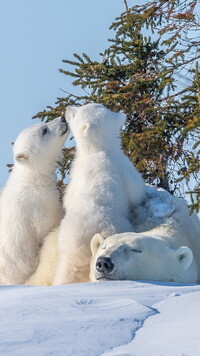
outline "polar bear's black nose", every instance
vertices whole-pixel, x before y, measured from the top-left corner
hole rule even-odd
[[[61,122],[65,122],[66,123],[65,115],[63,113],[61,116]]]
[[[97,260],[96,265],[96,269],[98,272],[105,273],[109,273],[113,271],[114,267],[114,265],[110,258],[104,257],[99,257]]]

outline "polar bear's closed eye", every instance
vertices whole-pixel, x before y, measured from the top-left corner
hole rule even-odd
[[[142,250],[137,249],[133,248],[131,248],[131,251],[138,253],[142,253]]]
[[[97,236],[94,237],[91,242],[91,248],[93,245],[93,256],[91,262],[90,277],[91,281],[114,280],[148,280],[163,281],[168,282],[168,281],[192,283],[197,282],[197,267],[194,259],[192,250],[188,246],[172,247],[168,241],[163,238],[151,236],[151,231],[143,233],[126,233],[118,234],[107,237],[106,244]],[[108,266],[112,264],[112,269]],[[132,253],[123,253],[130,251]],[[95,248],[97,249],[95,254]]]

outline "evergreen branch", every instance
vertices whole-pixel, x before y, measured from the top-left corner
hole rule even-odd
[[[191,191],[193,209],[198,209],[200,205],[199,171],[200,113],[200,81],[197,63],[195,69],[191,69],[200,57],[198,40],[192,38],[191,31],[197,30],[198,21],[194,15],[194,11],[197,1],[180,0],[171,0],[146,1],[141,5],[136,5],[130,8],[128,4],[128,0],[124,0],[125,10],[110,26],[114,33],[113,39],[109,39],[109,46],[100,55],[100,61],[92,61],[87,54],[74,54],[75,60],[64,60],[62,61],[74,70],[59,71],[73,79],[71,83],[84,91],[83,95],[78,96],[61,89],[67,97],[57,99],[55,108],[50,107],[34,116],[42,119],[51,120],[59,114],[66,105],[81,105],[88,102],[94,102],[101,103],[113,111],[123,111],[129,118],[123,128],[122,135],[122,141],[124,150],[148,183],[157,185],[167,189],[172,193],[183,194],[183,180],[189,186],[190,178],[194,177],[197,187]],[[65,159],[61,168],[61,185],[72,160],[74,151],[66,151]],[[188,78],[190,86],[186,81],[182,90],[177,90],[176,83],[180,70],[183,75],[190,73],[193,77]],[[192,137],[194,149],[185,149],[188,145],[188,139]],[[149,37],[146,36],[146,27],[148,31]]]
[[[60,89],[61,91],[67,94],[71,97],[73,97],[77,99],[78,100],[80,100],[80,98],[81,97],[77,96],[76,95],[64,90],[61,88]]]

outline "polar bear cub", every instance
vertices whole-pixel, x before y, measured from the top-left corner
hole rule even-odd
[[[186,246],[174,247],[170,246],[169,242],[163,238],[156,236],[157,230],[150,233],[146,232],[142,234],[138,233],[125,233],[113,235],[104,240],[100,234],[96,234],[91,241],[91,248],[93,256],[91,263],[91,268],[90,277],[91,281],[120,280],[143,280],[188,283],[196,283],[198,279],[197,265],[194,259],[192,250]]]
[[[102,105],[98,104],[88,104],[81,107],[68,107],[66,111],[65,116],[77,144],[77,150],[71,173],[70,182],[67,188],[64,199],[64,203],[67,213],[61,223],[60,231],[58,241],[59,259],[54,284],[62,284],[89,280],[89,267],[91,255],[90,250],[90,242],[95,233],[101,232],[105,238],[111,234],[127,231],[133,231],[133,227],[129,221],[129,205],[135,206],[143,200],[145,193],[145,185],[143,180],[128,158],[123,153],[120,146],[119,131],[124,123],[126,116],[120,113],[113,113]]]
[[[56,184],[55,170],[61,155],[62,147],[68,135],[69,130],[64,116],[47,123],[36,124],[22,131],[17,138],[14,147],[14,168],[2,193],[0,205],[0,284],[23,284],[35,269],[38,252],[44,238],[49,231],[58,225],[64,214]]]

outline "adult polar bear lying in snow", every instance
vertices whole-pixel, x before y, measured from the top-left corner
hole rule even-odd
[[[93,256],[91,262],[91,268],[90,277],[91,281],[108,280],[122,280],[126,279],[133,280],[149,280],[200,283],[200,223],[196,215],[189,216],[189,212],[185,200],[168,195],[172,207],[171,214],[168,209],[168,216],[163,224],[151,230],[139,233],[127,233],[117,234],[109,237],[105,240],[100,234],[96,234],[91,241],[91,248]],[[157,214],[151,215],[149,210],[147,217],[147,221],[149,218],[149,226],[158,218]],[[138,214],[137,228],[141,230],[141,222]],[[146,208],[144,205],[139,207],[138,211],[143,212]],[[152,200],[151,208],[155,208],[156,202]],[[167,196],[165,196],[165,202],[167,208]]]
[[[179,282],[193,282],[200,281],[200,224],[199,220],[195,214],[189,216],[189,210],[186,203],[183,199],[172,196],[167,191],[146,186],[145,200],[134,209],[133,214],[133,219],[135,230],[139,233],[123,233],[108,237],[104,240],[99,234],[95,235],[92,240],[91,245],[92,254],[90,278],[95,281],[102,277],[102,273],[98,274],[101,268],[109,267],[109,265],[96,265],[98,257],[105,257],[110,258],[114,267],[110,274],[106,271],[108,279],[135,279],[167,281],[172,280]],[[40,261],[37,270],[30,279],[28,283],[35,285],[51,285],[54,277],[58,257],[57,244],[57,234],[51,233],[47,237],[41,250]]]
[[[42,123],[31,126],[20,133],[14,145],[14,155],[15,165],[6,185],[1,195],[0,208],[0,284],[23,284],[32,273],[36,267],[36,261],[39,249],[47,233],[53,228],[58,225],[64,214],[56,184],[55,170],[61,154],[62,147],[68,135],[68,126],[64,116],[49,123]]]
[[[129,208],[130,204],[135,206],[143,200],[145,193],[145,185],[140,175],[126,156],[122,152],[118,135],[121,128],[126,118],[124,114],[116,113],[111,112],[102,105],[96,104],[88,104],[81,107],[68,107],[66,111],[65,116],[77,144],[77,150],[76,155],[71,172],[70,181],[64,199],[64,205],[66,209],[66,215],[61,223],[58,241],[58,254],[59,252],[58,264],[54,284],[60,284],[69,283],[89,280],[89,269],[91,256],[90,247],[90,242],[95,233],[100,232],[105,238],[111,234],[134,230],[129,220]],[[54,234],[51,234],[49,240],[55,240]],[[48,246],[48,237],[46,242]]]

